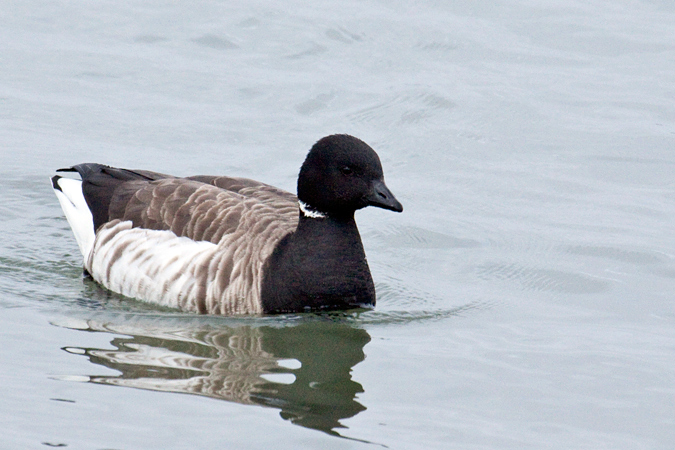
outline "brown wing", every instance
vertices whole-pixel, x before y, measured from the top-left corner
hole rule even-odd
[[[255,197],[265,201],[275,201],[275,199],[285,199],[297,206],[297,198],[294,194],[264,183],[258,181],[245,178],[221,176],[205,176],[204,175],[187,177],[186,179],[197,181],[214,186],[250,197]]]
[[[256,228],[261,225],[279,227],[288,232],[292,231],[297,227],[298,217],[297,198],[292,194],[274,187],[252,180],[241,178],[206,176],[198,176],[187,178],[169,178],[151,181],[143,180],[133,180],[125,182],[117,187],[109,205],[109,220],[131,220],[134,227],[161,230],[170,230],[179,236],[184,236],[197,241],[208,241],[218,244],[224,235]]]

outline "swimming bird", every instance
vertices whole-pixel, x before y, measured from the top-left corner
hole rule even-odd
[[[370,146],[354,136],[340,134],[324,137],[313,145],[300,169],[296,195],[251,179],[222,176],[201,176],[179,177],[143,170],[128,170],[90,163],[76,165],[56,172],[76,172],[80,179],[54,175],[52,185],[83,256],[84,270],[97,282],[112,291],[140,300],[193,312],[224,315],[263,314],[374,307],[376,299],[374,286],[354,216],[355,211],[370,205],[399,212],[404,209],[385,184],[380,158]]]

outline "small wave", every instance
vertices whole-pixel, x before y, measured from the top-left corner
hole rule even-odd
[[[547,291],[574,294],[590,294],[603,292],[609,289],[609,282],[576,273],[550,269],[537,269],[525,267],[514,263],[503,264],[497,263],[482,264],[476,268],[476,275],[481,279],[488,281],[512,281],[517,283],[525,289],[537,291]]]

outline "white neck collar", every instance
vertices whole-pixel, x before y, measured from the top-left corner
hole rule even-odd
[[[300,211],[305,217],[312,218],[326,218],[327,216],[326,214],[315,210],[310,208],[310,206],[299,200],[298,202]]]

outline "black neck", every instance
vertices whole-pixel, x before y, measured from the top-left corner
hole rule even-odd
[[[278,312],[299,312],[308,310],[331,309],[347,309],[365,305],[375,305],[375,292],[359,233],[352,213],[343,217],[308,218],[301,214],[297,230],[281,240],[263,268],[263,278],[261,296],[263,311],[267,313]]]

